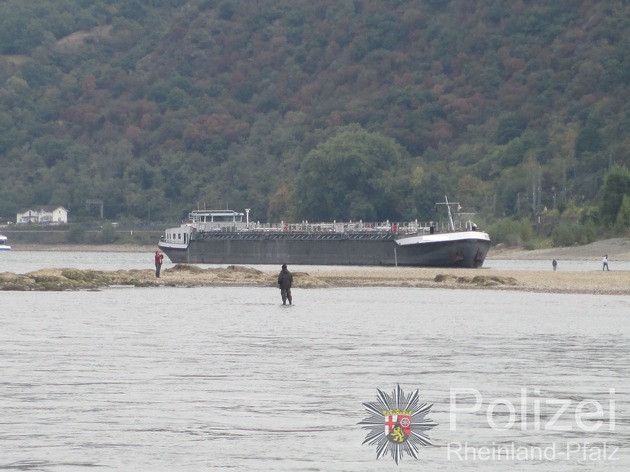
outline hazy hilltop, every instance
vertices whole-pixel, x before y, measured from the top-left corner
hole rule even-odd
[[[251,208],[253,219],[316,218],[428,218],[435,202],[445,193],[486,217],[525,214],[533,208],[589,204],[596,200],[605,174],[612,164],[628,165],[630,146],[630,1],[462,1],[293,0],[0,0],[0,216],[7,218],[28,205],[63,204],[76,219],[86,214],[85,199],[103,199],[107,218],[177,220],[196,203],[238,209]]]

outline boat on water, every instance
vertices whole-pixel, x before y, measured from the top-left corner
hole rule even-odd
[[[7,237],[1,234],[0,235],[0,251],[7,251],[11,250],[11,247],[12,246],[8,245],[8,241]]]
[[[281,224],[263,224],[249,221],[249,208],[243,213],[230,210],[195,210],[190,213],[187,220],[177,227],[167,229],[157,245],[173,263],[226,264],[274,264],[315,265],[382,266],[446,267],[481,268],[491,243],[488,233],[479,230],[472,221],[454,223],[450,205],[446,199],[448,218],[447,224],[410,222],[406,223],[377,223],[349,222]]]

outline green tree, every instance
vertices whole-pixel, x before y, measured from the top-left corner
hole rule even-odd
[[[530,223],[525,219],[520,220],[504,219],[489,227],[488,232],[492,239],[493,243],[500,244],[505,244],[509,246],[519,246],[529,241],[532,237],[532,229]]]
[[[509,143],[513,139],[519,137],[527,127],[527,120],[523,117],[513,113],[509,113],[500,117],[497,128],[496,143],[501,145]]]
[[[606,176],[602,191],[601,210],[601,215],[604,221],[608,223],[612,223],[616,220],[621,208],[624,196],[630,195],[630,170],[624,167],[614,166]]]
[[[69,243],[77,244],[82,243],[85,241],[86,232],[86,228],[82,225],[78,224],[79,225],[72,225],[68,232],[67,238]]]
[[[110,244],[114,243],[118,240],[118,236],[115,228],[112,223],[107,223],[102,226],[101,232],[97,236],[97,241],[102,244]]]
[[[622,231],[630,227],[630,195],[626,194],[623,197],[622,201],[615,223],[616,228],[620,231]]]
[[[589,221],[584,224],[574,223],[562,223],[555,227],[551,235],[552,242],[555,247],[561,247],[572,246],[576,244],[582,245],[590,243],[596,240],[596,229],[594,223]]]
[[[603,148],[603,141],[600,130],[600,119],[591,117],[586,124],[581,130],[577,137],[576,144],[576,154],[579,158],[584,152],[597,152]]]
[[[422,181],[422,185],[418,188],[414,188],[413,197],[414,212],[413,216],[425,222],[430,221],[446,221],[446,217],[447,213],[444,207],[435,203],[444,202],[445,197],[456,195],[452,186],[439,172],[432,171],[427,173]]]
[[[356,124],[344,128],[335,136],[322,143],[308,153],[299,171],[296,188],[299,216],[309,220],[344,219],[373,221],[389,219],[400,219],[404,211],[403,196],[409,188],[409,178],[402,176],[404,172],[403,164],[407,156],[406,151],[392,139],[377,133],[370,133]]]

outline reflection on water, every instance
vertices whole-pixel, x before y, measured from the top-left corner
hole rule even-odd
[[[311,471],[418,470],[456,470],[463,467],[486,471],[553,470],[628,470],[630,383],[626,374],[630,359],[629,298],[511,292],[371,288],[295,290],[295,306],[282,308],[279,293],[273,288],[112,289],[99,292],[38,293],[3,292],[0,319],[0,412],[0,469],[63,471],[101,467],[116,470],[284,470]],[[407,456],[398,467],[387,457],[376,462],[375,446],[361,445],[366,433],[356,424],[365,417],[362,402],[375,402],[377,387],[390,392],[399,382],[406,392],[420,389],[421,401],[435,404],[429,417],[440,424],[429,433],[436,446],[421,449],[420,463]],[[466,442],[478,448],[507,443],[525,447],[573,444],[577,441],[623,446],[617,461],[583,461],[576,456],[548,461],[528,460],[509,461],[467,460],[448,455],[449,446]],[[571,399],[573,411],[580,401],[594,397],[606,407],[611,397],[615,402],[615,429],[587,432],[577,429],[572,416],[563,415],[561,424],[573,426],[573,431],[549,431],[534,428],[536,398]],[[489,403],[501,398],[517,406],[515,426],[499,432],[489,427],[486,414]],[[479,391],[483,407],[457,415],[456,431],[450,430],[451,388]],[[545,425],[553,411],[543,403],[538,415]],[[529,391],[528,411],[522,412],[521,389]],[[509,415],[498,407],[496,421],[504,426]],[[460,395],[463,406],[474,406],[475,396]]]

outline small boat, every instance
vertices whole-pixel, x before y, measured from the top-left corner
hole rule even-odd
[[[479,230],[475,224],[470,221],[454,223],[450,207],[447,199],[445,204],[448,210],[448,221],[446,225],[433,222],[392,223],[388,221],[379,223],[350,222],[279,224],[263,224],[250,222],[248,209],[243,213],[230,210],[194,210],[180,226],[167,229],[157,245],[173,263],[218,264],[273,264],[375,266],[452,267],[475,268],[482,267],[491,242],[488,234]]]
[[[11,250],[11,247],[8,243],[7,237],[1,234],[0,235],[0,251],[7,251]]]

